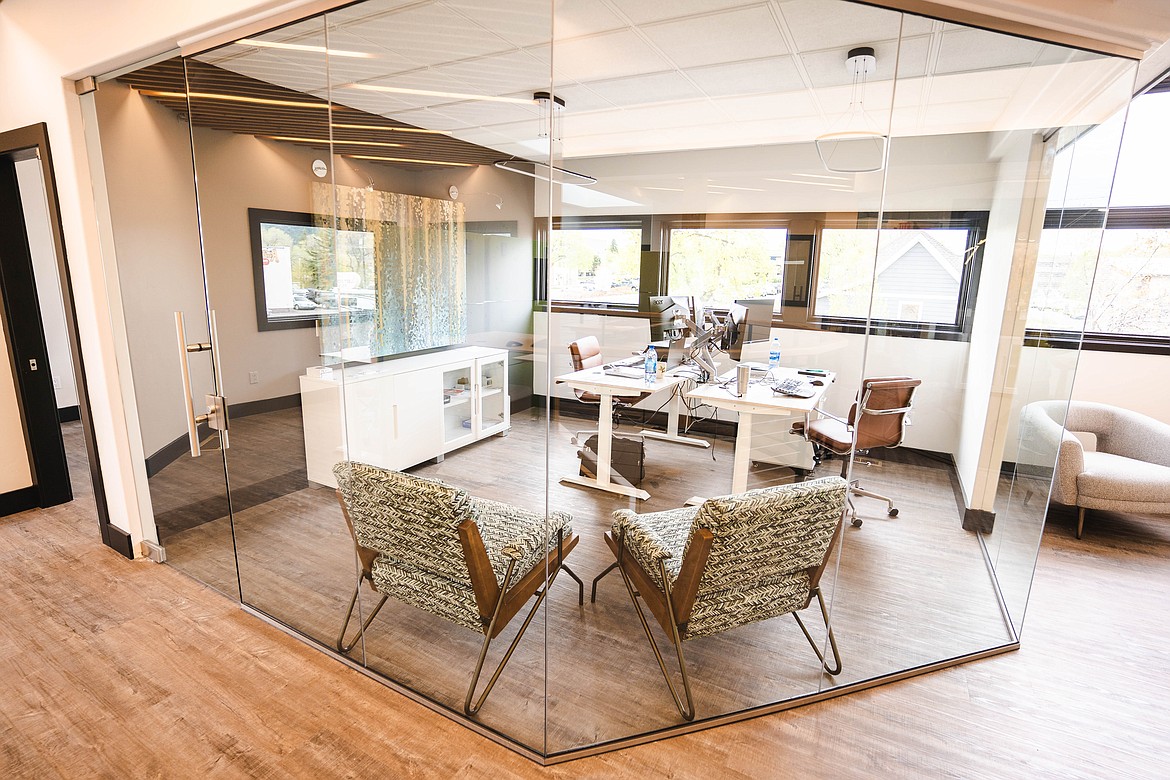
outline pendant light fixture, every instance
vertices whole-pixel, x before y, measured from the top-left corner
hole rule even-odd
[[[852,79],[852,88],[849,107],[845,114],[835,121],[831,130],[815,139],[818,154],[825,169],[835,173],[859,173],[880,171],[884,167],[888,137],[879,130],[876,123],[866,112],[864,106],[864,95],[868,77],[876,71],[876,59],[873,47],[856,47],[847,53],[846,68]]]

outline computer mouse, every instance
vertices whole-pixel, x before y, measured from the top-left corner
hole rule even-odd
[[[814,379],[809,382],[809,384],[816,386],[823,386],[824,384],[823,380],[818,379]]]

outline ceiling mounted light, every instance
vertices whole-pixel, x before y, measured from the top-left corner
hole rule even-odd
[[[546,91],[538,91],[533,94],[533,100],[538,106],[538,138],[549,138],[551,129],[551,139],[558,142],[562,139],[561,118],[566,105],[565,100]]]
[[[499,160],[494,163],[494,167],[555,184],[568,184],[582,186],[587,186],[597,183],[597,178],[585,174],[574,172],[558,166],[522,159],[511,158],[504,160]],[[521,165],[533,165],[532,172],[518,166]]]
[[[866,112],[864,106],[864,92],[869,75],[876,71],[876,59],[873,47],[860,47],[849,50],[846,60],[847,72],[852,76],[852,89],[849,107],[845,114],[835,122],[831,130],[815,139],[818,154],[825,169],[835,173],[858,173],[879,171],[884,169],[888,137],[878,129],[874,121]]]

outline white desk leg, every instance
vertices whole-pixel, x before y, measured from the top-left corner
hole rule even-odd
[[[739,416],[733,468],[732,489],[733,494],[744,493],[747,489],[747,479],[751,455],[752,421],[752,413],[740,411]]]
[[[598,489],[643,500],[649,499],[650,495],[647,491],[611,482],[612,460],[612,435],[613,431],[612,412],[612,391],[601,391],[600,396],[598,427],[598,444],[596,478],[573,476],[563,478],[560,482]]]
[[[667,429],[665,433],[655,430],[643,429],[640,433],[643,437],[658,440],[707,448],[711,446],[709,441],[699,438],[679,435],[679,420],[682,415],[683,403],[683,395],[680,388],[676,388],[668,407],[668,414]]]
[[[731,494],[739,494],[747,491],[747,477],[751,459],[752,417],[751,413],[740,411],[739,416],[733,466]],[[706,499],[701,496],[692,496],[685,504],[694,506],[701,505]]]

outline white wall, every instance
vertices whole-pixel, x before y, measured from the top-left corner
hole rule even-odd
[[[16,162],[16,170],[34,271],[46,345],[54,383],[57,408],[73,407],[79,404],[58,267],[58,261],[48,218],[41,164],[36,158]]]
[[[1074,400],[1099,402],[1122,407],[1141,413],[1170,424],[1170,404],[1166,403],[1170,395],[1170,356],[1107,352],[1085,350],[1081,352],[1072,392]]]

